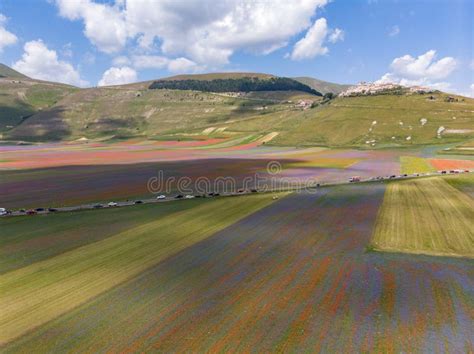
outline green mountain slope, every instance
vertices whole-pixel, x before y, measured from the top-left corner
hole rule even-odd
[[[56,83],[34,80],[27,77],[0,63],[0,137],[8,135],[6,133],[19,125],[35,114],[43,110],[46,110],[51,107],[64,97],[77,89],[72,86]],[[2,74],[9,77],[1,77]]]
[[[223,137],[245,141],[248,137],[272,133],[273,139],[267,144],[297,146],[312,146],[321,145],[337,147],[353,146],[371,148],[433,144],[461,143],[474,137],[474,99],[450,95],[440,92],[428,94],[391,94],[351,97],[339,97],[328,102],[318,96],[299,91],[255,91],[246,93],[236,92],[205,92],[186,90],[148,89],[149,83],[137,83],[119,86],[79,89],[63,85],[30,80],[21,80],[21,84],[5,79],[0,79],[0,119],[3,139],[36,141],[90,139],[126,139],[130,138],[170,140],[177,139],[200,139]],[[229,74],[205,74],[200,76],[181,75],[171,80],[214,80]],[[231,73],[235,78],[248,77],[246,73]]]
[[[330,92],[335,93],[333,94],[338,94],[350,87],[351,85],[338,84],[325,81],[309,77],[295,77],[293,79],[306,85],[324,94]]]
[[[0,78],[9,78],[20,79],[24,79],[28,78],[28,77],[16,71],[4,64],[0,63]]]

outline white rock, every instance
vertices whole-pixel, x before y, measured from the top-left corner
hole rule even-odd
[[[377,123],[377,121],[375,119],[372,123],[372,125],[376,125]]]
[[[405,140],[410,141],[411,140],[411,136],[409,136],[405,138],[407,139]]]
[[[400,126],[403,126],[404,123],[401,121],[399,123]]]
[[[437,135],[440,136],[441,134],[445,129],[445,128],[444,126],[440,126],[437,131]]]
[[[421,118],[420,121],[421,125],[424,126],[426,124],[428,120],[425,118]]]

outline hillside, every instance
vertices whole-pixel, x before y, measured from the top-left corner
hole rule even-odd
[[[323,94],[330,92],[335,93],[333,94],[338,94],[347,89],[352,85],[337,84],[309,77],[295,77],[293,79],[306,85]]]
[[[42,81],[31,79],[0,63],[0,139],[7,132],[20,124],[29,117],[41,111],[50,108],[65,96],[73,92],[78,89],[71,86],[62,84]],[[9,77],[1,77],[3,75]]]
[[[7,78],[20,79],[24,79],[28,78],[28,77],[20,73],[5,65],[1,63],[0,64],[0,78]]]
[[[5,140],[47,141],[87,139],[92,140],[128,139],[132,138],[165,140],[221,138],[241,139],[258,134],[273,133],[274,139],[267,144],[286,146],[318,146],[379,148],[431,144],[463,143],[474,137],[474,99],[454,96],[439,92],[426,94],[412,93],[341,97],[328,101],[307,92],[290,90],[283,91],[213,92],[161,89],[148,89],[144,82],[119,86],[78,89],[65,85],[43,82],[29,79],[21,80],[0,79],[0,132]],[[182,75],[166,79],[161,82],[186,84],[190,82],[210,83],[225,74],[206,74],[198,76]],[[248,77],[246,73],[231,73],[235,78],[219,79],[237,81]],[[276,78],[263,73],[266,78],[257,81],[270,81]]]

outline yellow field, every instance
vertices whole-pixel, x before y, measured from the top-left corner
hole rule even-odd
[[[408,174],[433,172],[437,170],[424,158],[409,156],[401,156],[400,158],[401,168],[401,172]]]
[[[305,160],[307,161],[293,162],[289,163],[286,167],[297,168],[331,168],[342,169],[347,168],[356,163],[360,161],[359,159],[349,158],[315,158],[317,159]]]
[[[448,184],[442,177],[420,180],[410,180],[390,183],[387,188],[382,206],[379,212],[371,244],[372,248],[376,250],[434,255],[456,256],[474,258],[474,202],[469,196]]]

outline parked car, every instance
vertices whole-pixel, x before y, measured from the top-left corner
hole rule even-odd
[[[34,215],[38,213],[34,210],[27,210],[26,213],[28,215]]]
[[[251,189],[252,194],[253,193],[257,193],[258,192],[257,189]]]
[[[220,193],[214,193],[214,195],[215,197],[220,196]]]
[[[24,209],[20,209],[19,212],[22,213],[26,213],[26,210]]]
[[[8,215],[7,214],[7,210],[4,208],[0,208],[0,216]]]
[[[59,211],[55,208],[48,208],[48,212],[56,212]]]
[[[98,209],[103,207],[101,204],[97,204],[93,206],[93,208]]]
[[[156,197],[156,199],[161,200],[166,199],[166,196],[164,195],[160,195]]]
[[[183,195],[179,194],[174,197],[176,199],[182,199],[183,197]]]
[[[143,201],[139,200],[138,200],[133,203],[135,204],[143,204]]]
[[[192,195],[187,195],[186,194],[185,199],[191,199],[196,198]]]
[[[354,176],[349,178],[349,182],[360,182],[360,180],[361,180],[359,176]]]
[[[271,198],[274,200],[276,200],[280,198],[276,195]]]
[[[38,212],[40,212],[44,211],[44,208],[36,208],[35,210]]]

